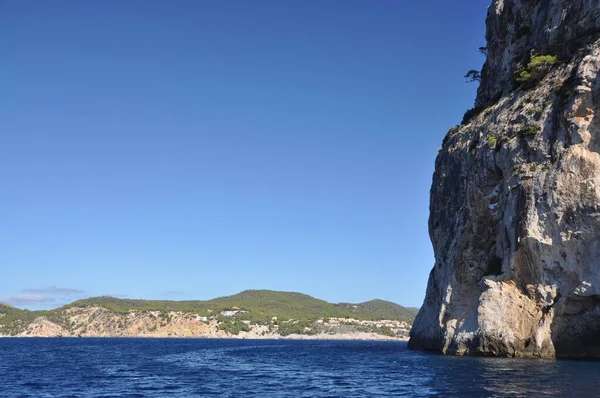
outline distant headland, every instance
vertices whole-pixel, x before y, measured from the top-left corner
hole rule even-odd
[[[391,302],[377,299],[358,304],[344,303],[334,304],[300,293],[263,290],[247,290],[235,295],[204,301],[176,301],[121,299],[107,296],[82,299],[53,310],[37,311],[22,310],[0,303],[0,336],[37,337],[160,337],[239,338],[354,339],[374,340],[385,339],[406,339],[418,309],[404,307]]]

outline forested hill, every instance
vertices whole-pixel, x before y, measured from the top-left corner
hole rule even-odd
[[[121,299],[107,296],[84,299],[69,304],[61,308],[84,307],[102,307],[117,313],[123,313],[131,311],[177,311],[194,313],[205,316],[225,310],[236,308],[249,313],[254,320],[267,319],[274,317],[285,319],[307,319],[332,317],[345,318],[354,318],[364,320],[380,320],[385,319],[403,321],[411,324],[419,309],[413,308],[407,308],[391,302],[382,300],[373,300],[363,303],[353,304],[347,303],[333,304],[301,293],[264,290],[247,290],[235,295],[217,298],[205,301],[180,301]]]

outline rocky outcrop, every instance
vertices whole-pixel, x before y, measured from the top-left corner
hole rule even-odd
[[[68,334],[67,330],[60,326],[50,321],[44,317],[39,317],[32,322],[27,326],[26,330],[19,334],[19,336],[26,337],[61,337]]]
[[[473,118],[449,132],[437,157],[431,192],[429,230],[435,253],[435,264],[430,274],[425,300],[412,328],[409,346],[451,354],[541,357],[600,357],[600,100],[600,85],[597,81],[600,64],[600,0],[494,0],[488,11],[487,26],[487,60],[484,66]],[[550,55],[554,61],[543,72],[526,81],[514,79],[536,56]]]
[[[221,337],[225,335],[206,324],[197,320],[195,314],[171,311],[167,312],[153,311],[148,312],[136,311],[125,313],[116,313],[101,307],[86,307],[82,308],[70,308],[65,311],[65,317],[70,327],[70,334],[88,337],[198,337],[208,335],[212,337]]]
[[[118,314],[101,307],[88,307],[86,308],[69,308],[56,319],[50,320],[45,316],[38,317],[25,328],[18,336],[25,337],[65,337],[69,336],[92,337],[226,337],[226,333],[218,330],[214,326],[198,321],[193,314],[178,312],[131,312],[124,314]]]
[[[541,54],[554,54],[565,60],[571,59],[583,46],[590,44],[600,31],[600,2],[596,0],[545,0],[541,1],[523,0],[494,0],[488,9],[486,41],[487,60],[482,70],[482,83],[479,88],[476,102],[477,106],[486,106],[497,96],[506,93],[515,73],[518,64],[528,58],[532,51]]]

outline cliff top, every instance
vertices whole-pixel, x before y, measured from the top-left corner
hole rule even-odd
[[[570,60],[580,48],[596,40],[600,35],[600,0],[494,0],[489,8],[486,23],[487,58],[481,73],[481,84],[478,90],[476,106],[487,106],[511,89],[519,65],[526,65],[534,54],[552,54],[564,61]]]

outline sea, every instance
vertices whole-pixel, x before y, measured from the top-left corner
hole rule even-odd
[[[384,341],[247,340],[236,339],[33,338],[0,338],[0,397],[298,397],[543,397],[600,397],[600,363],[595,362],[443,356],[408,350],[406,342]]]

